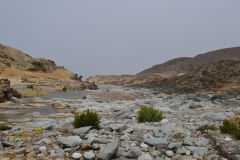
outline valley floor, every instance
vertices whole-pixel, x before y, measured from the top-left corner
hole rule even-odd
[[[226,99],[211,99],[212,95],[197,94],[175,95],[158,94],[146,89],[136,89],[107,86],[100,86],[98,90],[88,90],[81,92],[68,92],[34,98],[15,99],[11,102],[7,102],[0,105],[0,121],[12,125],[11,130],[3,131],[0,134],[0,159],[50,159],[97,159],[114,159],[123,160],[128,159],[151,160],[168,160],[172,159],[181,160],[202,159],[211,160],[240,159],[240,141],[229,135],[220,133],[219,129],[213,130],[198,130],[204,125],[219,127],[224,119],[228,117],[239,116],[240,110],[240,99],[236,98]],[[75,113],[82,113],[88,109],[98,112],[101,117],[100,130],[91,129],[91,127],[85,127],[78,129],[74,129],[72,125]],[[163,112],[164,119],[160,122],[148,123],[137,123],[136,116],[141,106],[151,106]]]

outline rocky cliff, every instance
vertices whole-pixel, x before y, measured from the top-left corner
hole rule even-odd
[[[9,100],[13,97],[21,98],[21,95],[15,90],[11,88],[10,87],[10,81],[6,79],[1,79],[0,82],[0,103],[4,102],[5,101]]]
[[[81,80],[82,77],[69,71],[63,67],[56,65],[54,61],[43,59],[45,58],[34,58],[16,49],[6,46],[0,44],[0,79],[7,79],[11,81],[11,87],[21,92],[21,94],[27,96],[31,95],[36,95],[54,92],[70,90],[97,89],[96,85],[93,83],[85,82]]]

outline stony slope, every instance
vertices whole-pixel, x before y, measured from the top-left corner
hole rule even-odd
[[[167,92],[176,92],[180,93],[193,92],[198,92],[213,91],[217,92],[228,91],[235,89],[239,89],[240,79],[240,60],[222,60],[217,62],[200,67],[184,75],[156,81],[149,82],[141,85],[147,87],[148,87]]]
[[[202,66],[209,64],[214,63],[221,60],[229,60],[227,59],[239,60],[240,58],[240,47],[236,47],[232,48],[228,48],[214,51],[208,52],[204,54],[200,54],[194,57],[183,57],[174,59],[162,64],[156,65],[139,73],[139,75],[144,74],[155,73],[164,75],[169,76],[175,76],[179,74],[184,74],[192,71]]]
[[[215,90],[221,89],[222,90],[229,90],[237,87],[239,70],[238,69],[240,58],[240,47],[235,47],[233,48],[228,48],[214,51],[203,54],[200,54],[194,57],[183,57],[174,59],[162,64],[156,65],[136,75],[122,76],[102,76],[90,77],[89,81],[93,82],[102,83],[107,83],[121,85],[135,85],[149,87],[157,89],[161,89],[171,93],[174,90],[178,92],[187,92]]]
[[[67,88],[67,90],[80,90],[88,88],[92,89],[96,88],[95,84],[81,81],[81,77],[69,71],[63,67],[56,65],[54,61],[43,59],[45,58],[34,58],[16,49],[6,46],[0,44],[0,79],[9,79],[11,82],[11,86],[15,89],[19,91],[23,94],[27,91],[27,96],[31,95],[36,95],[43,94],[51,92],[62,91],[63,88]]]

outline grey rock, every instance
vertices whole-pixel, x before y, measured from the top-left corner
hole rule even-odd
[[[163,145],[168,145],[168,143],[169,143],[167,138],[146,138],[144,141],[145,143],[151,145],[149,146]]]
[[[71,157],[74,159],[80,159],[82,156],[82,154],[80,153],[73,153]]]
[[[108,160],[112,158],[117,152],[118,148],[118,141],[115,141],[113,142],[101,147],[99,154],[97,156],[98,158],[104,160]]]
[[[47,147],[45,146],[41,146],[39,149],[40,152],[44,154],[47,152]]]
[[[57,133],[55,132],[44,132],[42,135],[43,138],[47,138],[53,136],[57,136]]]
[[[129,127],[127,125],[123,124],[112,124],[109,126],[112,131],[121,131],[121,132],[127,129]]]
[[[172,149],[176,149],[175,150],[181,147],[182,146],[182,142],[173,142],[169,144],[168,147],[168,148],[172,150]]]
[[[42,141],[47,144],[51,144],[53,142],[48,138],[43,138]]]
[[[140,148],[138,147],[130,147],[129,151],[127,153],[126,157],[129,158],[136,158],[140,156],[141,156],[142,152]]]
[[[73,134],[86,134],[91,128],[92,130],[92,126],[88,126],[79,128],[73,130]]]
[[[7,142],[1,142],[2,146],[5,147],[15,146],[15,144]]]
[[[187,138],[184,138],[183,145],[190,146],[192,146],[194,144],[193,140],[194,142],[193,138],[189,137],[185,137]]]
[[[0,141],[0,150],[4,149],[2,143]]]
[[[152,158],[150,154],[143,154],[137,159],[140,160],[152,160]]]
[[[154,137],[161,138],[159,137],[164,137],[164,133],[160,132],[158,129],[154,129],[153,132]]]
[[[173,151],[170,150],[166,152],[166,155],[169,157],[173,157],[174,155]]]
[[[206,147],[201,147],[191,146],[187,146],[187,150],[188,148],[193,154],[193,156],[199,156],[197,155],[203,156],[208,150],[208,148]]]
[[[188,107],[191,109],[193,109],[202,108],[203,106],[199,104],[195,103],[192,104]]]
[[[209,140],[204,138],[205,139],[202,139],[196,142],[195,144],[198,146],[206,145],[209,144]]]
[[[153,158],[159,157],[163,154],[159,151],[157,150],[155,150],[151,152],[151,156],[155,157]]]
[[[206,113],[201,116],[202,118],[203,119],[207,120],[220,121],[224,121],[222,120],[226,119],[227,116],[223,113]]]
[[[129,119],[130,118],[130,114],[134,111],[131,109],[125,109],[121,111],[120,111],[113,115],[112,119],[114,120],[121,119]]]
[[[183,147],[179,148],[178,148],[176,152],[178,154],[182,155],[186,154],[187,149]]]
[[[167,135],[170,135],[175,132],[176,128],[176,124],[174,123],[166,123],[168,124],[164,124],[164,125],[160,127],[160,130]]]
[[[95,153],[92,151],[87,151],[89,152],[85,152],[84,155],[84,159],[89,160],[94,160],[95,158]]]
[[[71,147],[81,146],[83,142],[82,139],[77,136],[71,136],[67,137],[63,137],[59,138],[59,142],[65,146],[68,147],[73,148]]]

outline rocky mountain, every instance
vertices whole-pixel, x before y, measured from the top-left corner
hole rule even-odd
[[[150,88],[154,88],[168,93],[176,92],[174,93],[181,93],[202,92],[211,91],[217,92],[228,91],[235,89],[239,89],[240,79],[240,60],[232,60],[228,59],[230,60],[223,60],[200,67],[192,71],[180,76],[177,76],[160,80],[156,80],[151,82],[148,82],[140,85]]]
[[[167,92],[171,92],[174,90],[178,92],[186,92],[203,91],[216,90],[220,89],[223,90],[227,90],[231,88],[237,88],[239,82],[238,79],[239,71],[240,51],[240,47],[236,47],[232,48],[228,48],[209,52],[204,54],[200,54],[194,57],[183,57],[174,59],[162,64],[156,65],[137,74],[138,75],[110,76],[100,76],[90,77],[88,80],[92,82],[109,84],[120,85],[131,85],[149,87],[157,89],[165,90]]]
[[[240,47],[233,47],[235,48],[230,48],[222,49],[205,53],[206,54],[200,54],[194,57],[184,57],[173,59],[165,63],[157,65],[154,66],[139,73],[138,75],[153,73],[156,74],[160,74],[164,77],[171,77],[187,73],[199,68],[205,65],[217,62],[221,60],[240,60]]]
[[[0,76],[4,74],[4,71],[10,72],[9,71],[10,68],[13,71],[10,73],[14,74],[14,70],[17,71],[25,71],[26,73],[35,72],[39,72],[46,73],[50,74],[59,71],[57,70],[62,70],[64,75],[58,77],[56,78],[62,79],[60,78],[71,79],[71,77],[74,77],[74,74],[68,71],[62,67],[58,67],[55,63],[54,61],[43,59],[45,58],[33,58],[30,56],[16,49],[6,46],[0,44],[0,70],[1,68]]]
[[[65,90],[63,91],[70,90],[80,90],[88,88],[91,89],[95,89],[96,85],[92,83],[81,81],[81,77],[60,66],[57,66],[54,61],[43,59],[45,58],[34,58],[16,49],[6,46],[0,44],[0,79],[8,79],[11,83],[11,87],[21,92],[21,94],[28,96],[43,94],[51,92],[55,92]]]

